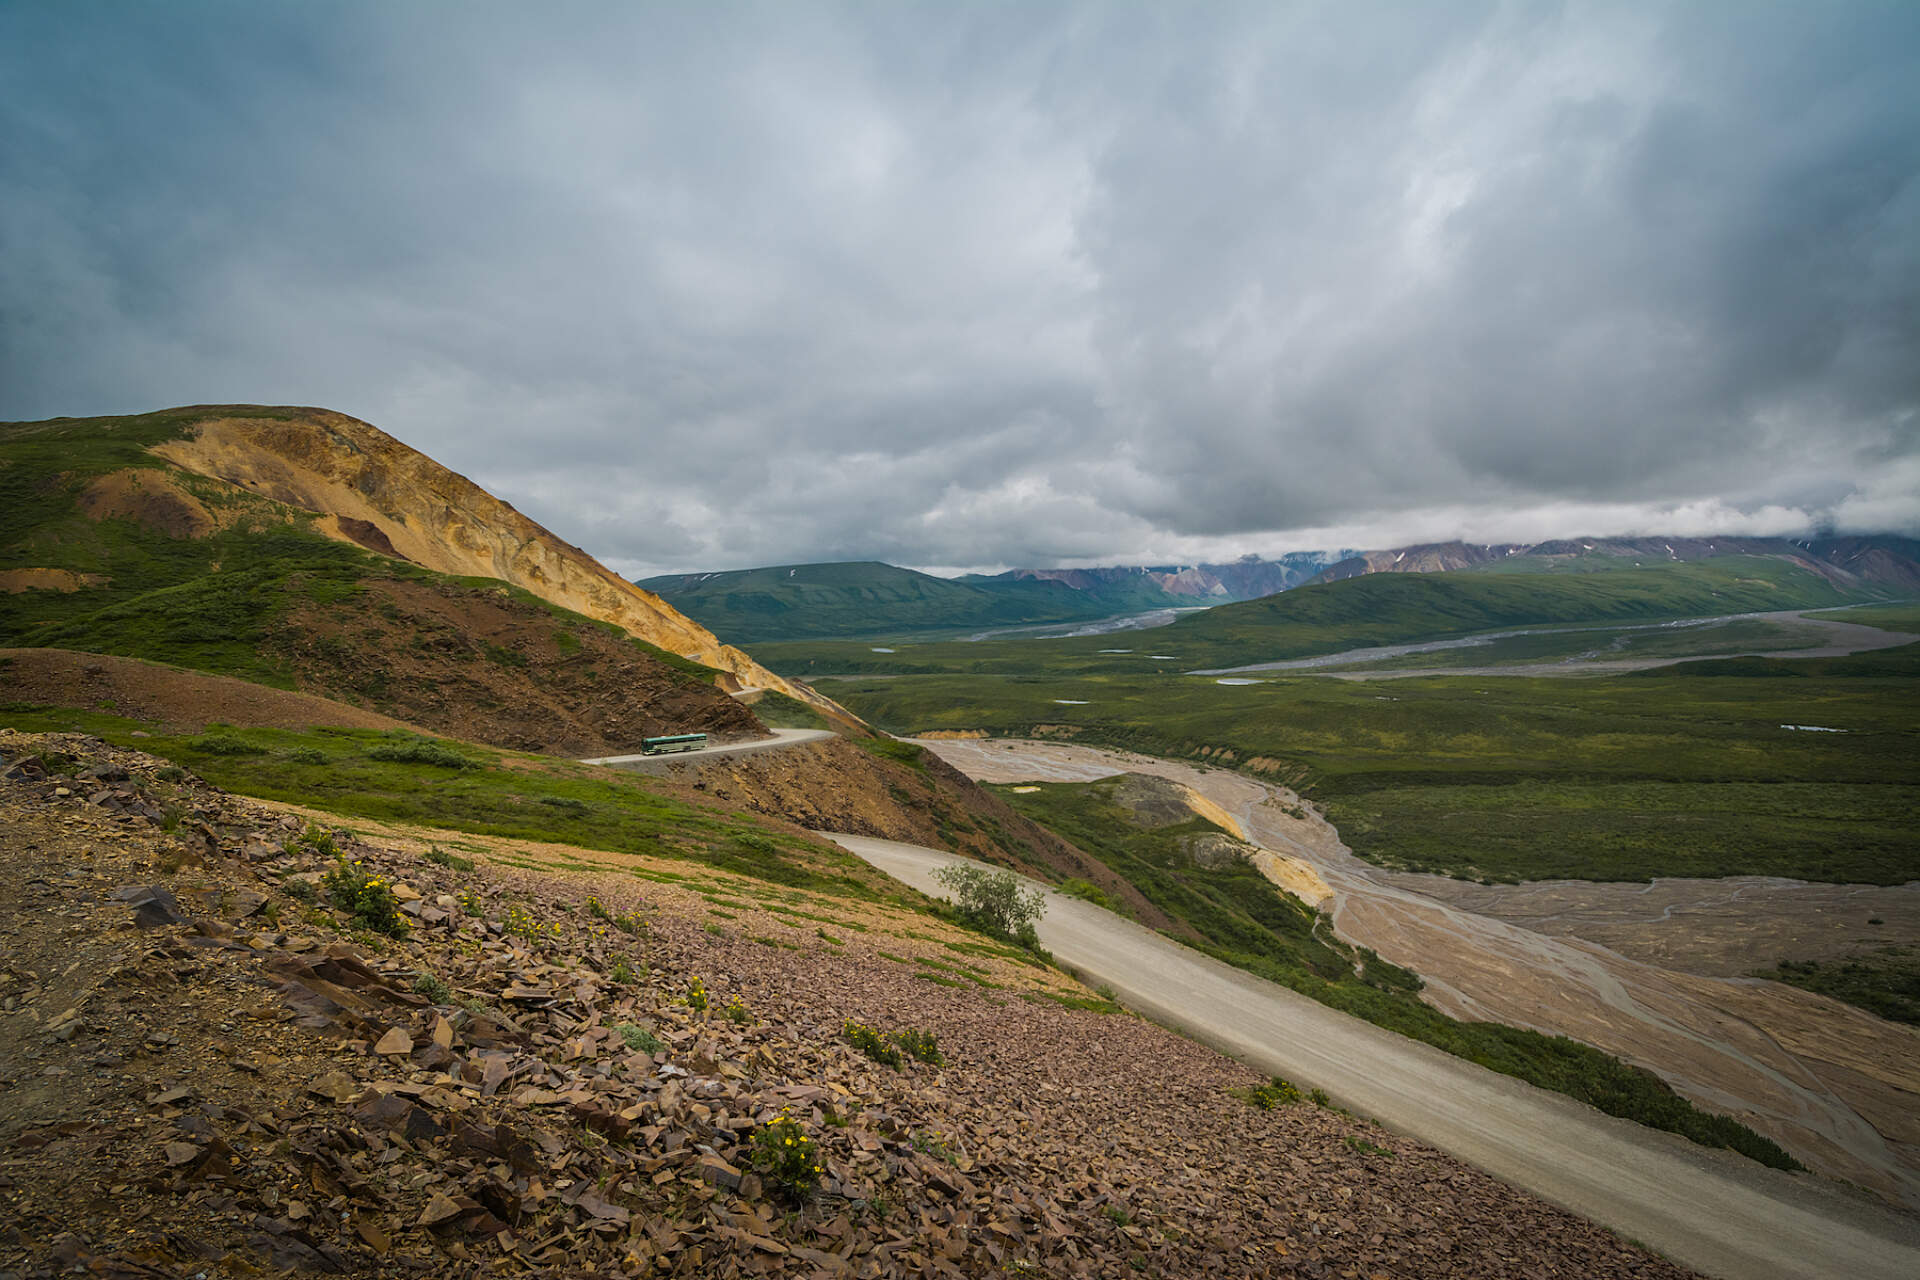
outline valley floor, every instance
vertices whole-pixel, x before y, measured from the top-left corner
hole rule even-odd
[[[1920,1030],[1883,1021],[1843,1003],[1775,983],[1714,976],[1637,960],[1587,938],[1578,884],[1478,886],[1435,877],[1390,873],[1354,857],[1333,828],[1287,790],[1221,770],[1060,743],[931,739],[925,745],[978,779],[997,782],[1086,779],[1131,771],[1157,774],[1186,784],[1233,815],[1255,843],[1306,864],[1330,887],[1333,920],[1341,937],[1422,974],[1429,1002],[1454,1017],[1490,1020],[1581,1040],[1651,1070],[1700,1106],[1732,1115],[1780,1143],[1810,1167],[1911,1208],[1920,1206]],[[1635,930],[1649,951],[1663,938],[1714,934],[1712,900],[1701,896],[1679,912],[1657,910]],[[1501,917],[1503,907],[1521,917],[1548,891],[1564,899],[1555,937]],[[1863,891],[1899,902],[1906,921],[1920,914],[1920,885]],[[1850,923],[1828,922],[1832,937],[1878,936],[1863,914]],[[1784,885],[1772,899],[1784,913],[1832,898],[1832,888],[1819,886],[1808,904],[1796,904]],[[1616,903],[1629,886],[1592,887],[1596,904]],[[1723,935],[1751,929],[1735,911],[1720,929]],[[1619,915],[1595,906],[1595,921]]]

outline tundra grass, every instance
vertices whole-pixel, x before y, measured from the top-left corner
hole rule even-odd
[[[475,834],[685,860],[787,887],[871,900],[900,900],[887,878],[836,846],[771,831],[739,815],[657,794],[637,775],[389,731],[212,728],[197,735],[166,735],[139,721],[99,713],[17,705],[0,706],[0,722],[28,731],[82,731],[171,760],[226,790],[339,814]]]
[[[1277,889],[1248,863],[1212,871],[1194,864],[1181,847],[1189,837],[1220,829],[1203,820],[1145,830],[1111,798],[1116,783],[1110,782],[1041,784],[1036,790],[993,789],[1025,816],[1052,829],[1130,880],[1151,902],[1195,931],[1205,953],[1355,1016],[1491,1069],[1585,1102],[1607,1113],[1678,1134],[1704,1146],[1727,1147],[1773,1168],[1795,1169],[1800,1166],[1781,1147],[1732,1119],[1699,1110],[1650,1073],[1577,1041],[1493,1023],[1457,1021],[1420,1001],[1418,975],[1337,940],[1307,905]]]
[[[1599,678],[1429,677],[1381,683],[1298,676],[1245,686],[1221,686],[1208,679],[923,677],[829,682],[822,690],[894,734],[978,728],[997,736],[1057,738],[1236,768],[1298,787],[1322,806],[1357,853],[1384,864],[1498,881],[1556,878],[1648,880],[1661,876],[1775,875],[1836,882],[1894,884],[1920,875],[1920,645],[1841,659],[1763,660],[1761,676],[1688,674]],[[1737,658],[1698,666],[1745,668]]]
[[[1089,675],[1167,674],[1333,654],[1355,648],[1458,638],[1528,626],[1612,626],[1847,604],[1860,598],[1795,565],[1768,557],[1728,557],[1707,562],[1680,563],[1579,574],[1377,574],[1213,608],[1148,630],[1058,639],[1013,638],[886,645],[887,654],[864,642],[810,641],[753,645],[754,657],[782,674],[808,679],[860,674]]]
[[[1603,629],[1555,629],[1499,638],[1466,647],[1407,654],[1380,660],[1319,668],[1328,671],[1379,671],[1543,665],[1566,662],[1614,662],[1653,659],[1692,658],[1816,648],[1826,643],[1826,632],[1815,627],[1747,618],[1711,622]]]
[[[1776,980],[1850,1003],[1888,1020],[1920,1026],[1920,946],[1892,945],[1865,951],[1836,961],[1785,961],[1772,970],[1755,972],[1752,976]]]

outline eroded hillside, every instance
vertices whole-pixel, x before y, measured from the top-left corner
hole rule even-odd
[[[492,577],[520,586],[555,604],[613,624],[650,643],[727,673],[741,687],[773,687],[796,697],[805,695],[651,594],[626,581],[479,486],[365,422],[325,410],[304,409],[287,418],[258,418],[239,407],[210,410],[184,437],[155,446],[154,452],[188,470],[236,484],[276,501],[323,515],[319,527],[328,534],[448,574]]]
[[[824,698],[775,675],[465,478],[364,422],[321,409],[247,406],[198,406],[124,418],[62,419],[0,426],[0,488],[12,507],[0,522],[0,547],[9,562],[3,590],[41,598],[9,607],[15,642],[34,643],[31,623],[74,619],[101,605],[124,604],[133,593],[177,584],[192,577],[287,561],[291,552],[324,561],[313,549],[283,545],[309,534],[442,575],[497,580],[719,672],[722,689],[773,688],[843,720],[851,719]],[[174,652],[143,655],[182,661]]]

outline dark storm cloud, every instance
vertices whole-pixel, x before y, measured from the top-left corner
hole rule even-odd
[[[1295,544],[1636,531],[1791,531],[1817,520],[1877,529],[1920,525],[1920,9],[1908,4],[968,6],[21,5],[0,19],[0,415],[26,417],[228,399],[323,404],[370,419],[633,571],[856,557],[945,565],[1214,556]]]

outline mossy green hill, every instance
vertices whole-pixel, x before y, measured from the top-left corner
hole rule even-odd
[[[998,580],[954,581],[878,562],[848,562],[776,566],[744,570],[654,577],[637,583],[711,629],[737,643],[828,637],[866,637],[1080,621],[1100,617],[1115,611],[1102,601],[1055,582]]]

